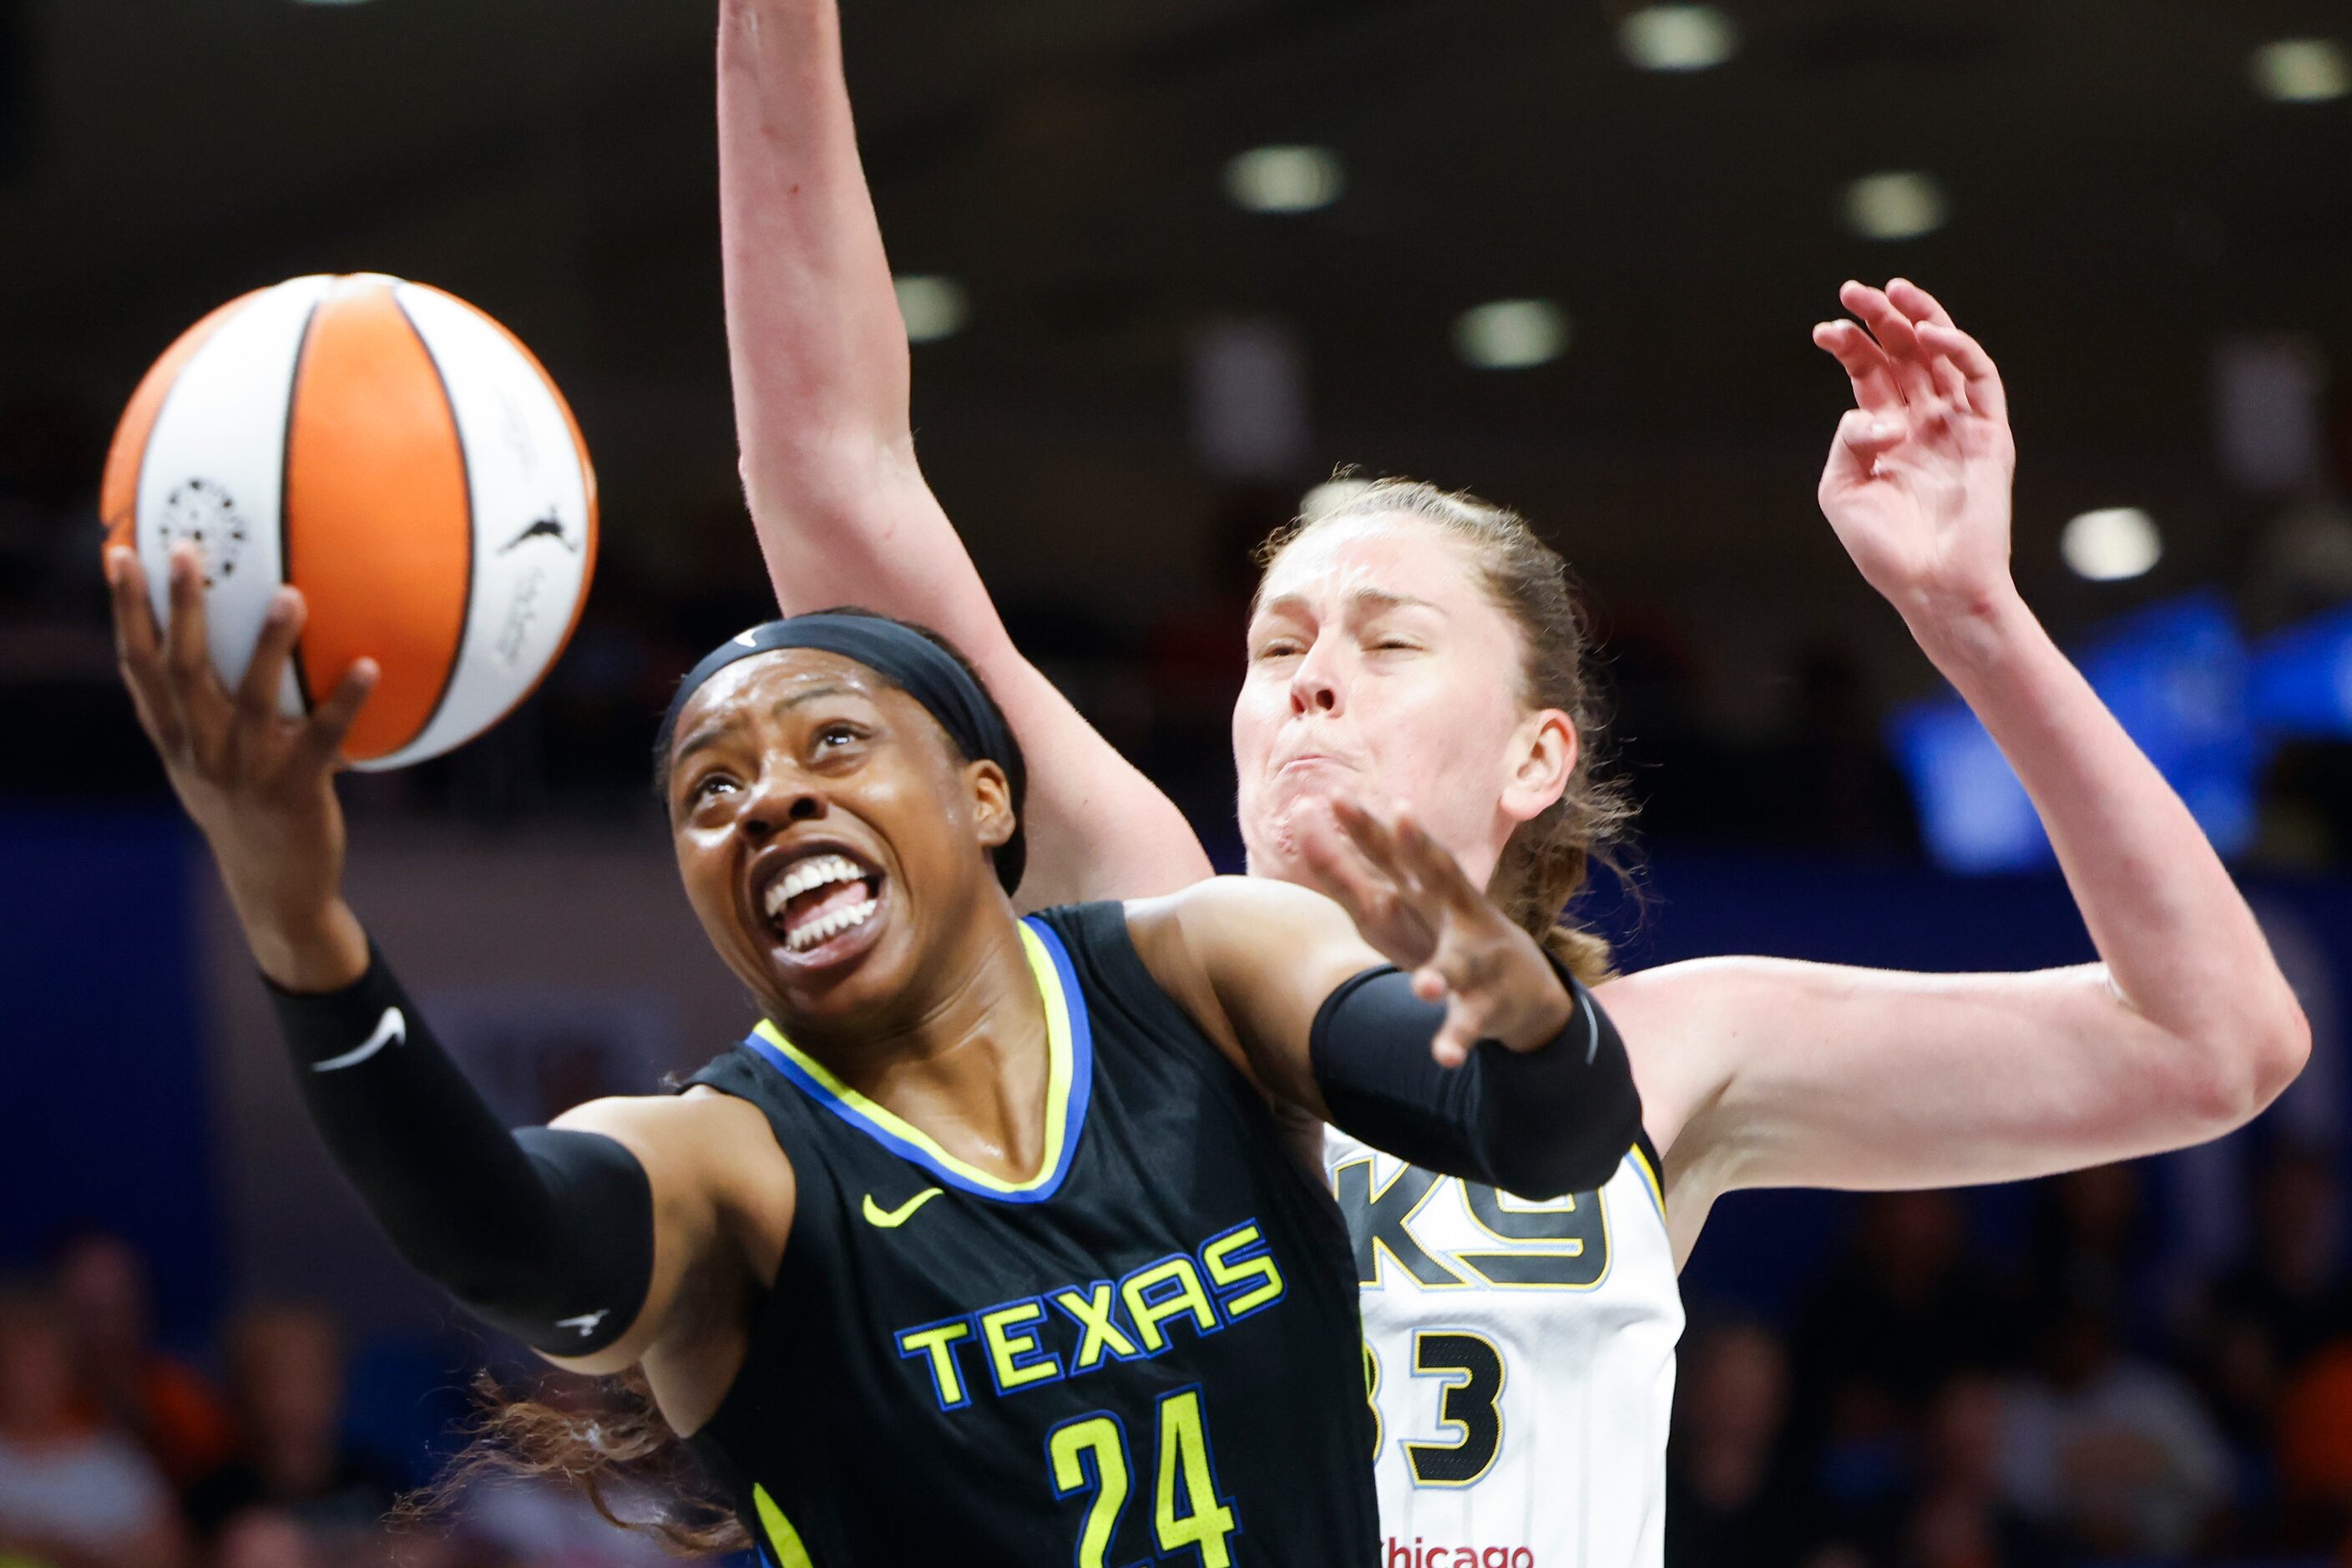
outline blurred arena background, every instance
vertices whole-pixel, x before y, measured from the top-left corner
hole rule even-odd
[[[1748,0],[1714,6],[1474,0],[845,0],[851,87],[910,329],[925,464],[1024,645],[1234,858],[1226,726],[1255,542],[1343,461],[1472,487],[1525,509],[1579,566],[1603,628],[1619,758],[1643,805],[1642,898],[1602,897],[1636,963],[1734,950],[1939,970],[2078,962],[2090,946],[2011,787],[1818,517],[1811,490],[1846,386],[1806,339],[1845,277],[1911,276],[1937,290],[2002,364],[2019,432],[2017,578],[2234,859],[2315,1026],[2310,1070],[2255,1127],[2217,1147],[2016,1189],[1869,1198],[1741,1194],[1691,1264],[1668,1544],[1671,1563],[1982,1568],[2097,1560],[2352,1561],[2352,1288],[2343,1231],[2352,880],[2352,13],[2322,0]],[[537,350],[575,405],[604,483],[604,557],[581,632],[543,692],[505,726],[441,763],[352,781],[352,899],[503,1110],[532,1120],[595,1092],[640,1090],[738,1037],[749,1010],[689,921],[646,781],[654,720],[690,658],[770,604],[736,479],[719,287],[709,5],[587,0],[0,0],[0,1560],[12,1568],[333,1568],[362,1562],[605,1565],[655,1556],[552,1489],[468,1499],[457,1538],[383,1536],[373,1520],[446,1450],[471,1368],[521,1362],[465,1327],[393,1258],[303,1123],[258,985],[114,678],[97,564],[96,479],[111,420],[149,359],[210,305],[301,271],[379,269],[436,283],[500,316]],[[10,1555],[10,1456],[137,1439],[147,1455],[92,1510],[166,1497],[135,1554]]]

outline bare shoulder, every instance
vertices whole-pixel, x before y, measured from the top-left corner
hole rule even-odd
[[[1287,931],[1297,940],[1311,940],[1331,931],[1353,931],[1344,912],[1328,898],[1308,889],[1267,878],[1242,876],[1212,877],[1160,898],[1131,900],[1127,905],[1131,930],[1140,921],[1173,922],[1197,946],[1251,942],[1269,933]]]
[[[1642,1100],[1645,1132],[1672,1165],[1685,1133],[1720,1097],[1739,1053],[1739,1020],[1748,1014],[1773,961],[1737,957],[1711,957],[1661,965],[1612,978],[1592,988],[1594,997],[1608,1013],[1623,1040]],[[1682,1147],[1685,1161],[1696,1151]]]
[[[1216,877],[1171,893],[1125,901],[1123,906],[1129,940],[1152,979],[1229,1054],[1239,1054],[1231,1026],[1214,984],[1217,910],[1229,905],[1224,885],[1244,879]]]
[[[627,1147],[646,1165],[662,1203],[706,1204],[742,1237],[749,1256],[754,1258],[780,1257],[796,1192],[793,1170],[761,1110],[746,1100],[698,1085],[682,1094],[609,1098],[583,1103],[555,1120],[556,1127],[603,1133]]]
[[[1125,908],[1131,940],[1156,978],[1173,994],[1181,985],[1215,983],[1236,965],[1276,949],[1292,957],[1313,952],[1319,942],[1356,942],[1354,929],[1338,905],[1310,889],[1268,879],[1241,876],[1221,876],[1200,880],[1173,893],[1126,901]]]

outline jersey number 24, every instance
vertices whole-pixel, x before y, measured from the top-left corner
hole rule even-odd
[[[1195,1547],[1201,1568],[1229,1568],[1232,1559],[1227,1539],[1240,1527],[1231,1499],[1220,1497],[1199,1384],[1162,1395],[1157,1404],[1157,1439],[1152,1493],[1153,1536],[1162,1555]],[[1106,1568],[1120,1518],[1133,1486],[1125,1424],[1112,1412],[1099,1411],[1062,1422],[1047,1435],[1047,1455],[1056,1498],[1092,1492],[1075,1554],[1076,1568]]]

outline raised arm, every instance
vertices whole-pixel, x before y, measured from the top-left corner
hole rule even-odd
[[[2009,574],[2011,446],[2003,389],[1991,360],[1923,289],[1898,280],[1885,292],[1849,282],[1841,299],[1864,323],[1825,323],[1814,336],[1851,376],[1858,406],[1844,416],[1820,488],[1822,508],[1862,573],[1900,611],[1921,647],[1981,720],[2031,795],[2102,962],[2025,975],[1937,976],[1740,959],[1668,966],[1601,987],[1634,1045],[1654,1138],[1667,1153],[1670,1210],[1692,1235],[1716,1193],[1744,1186],[1924,1187],[2022,1178],[2182,1146],[2241,1126],[2290,1082],[2308,1055],[2308,1026],[2244,900],[2185,806],[2025,606]]]
[[[859,157],[843,71],[835,0],[721,0],[719,53],[721,204],[727,313],[743,481],[780,605],[787,614],[852,603],[912,620],[943,632],[976,663],[1034,763],[1028,809],[1029,868],[1020,898],[1024,906],[1167,892],[1209,875],[1208,858],[1175,805],[1102,738],[1012,644],[971,561],[918,467],[909,418],[909,348]]]
[[[280,589],[236,694],[225,689],[207,656],[203,593],[194,551],[184,544],[171,557],[169,630],[157,626],[136,556],[117,547],[107,557],[121,668],[176,793],[205,837],[275,1004],[305,1102],[330,1152],[404,1257],[482,1319],[550,1356],[604,1371],[709,1339],[748,1259],[778,1252],[791,1212],[790,1172],[754,1110],[714,1097],[598,1102],[554,1127],[509,1131],[467,1080],[367,939],[341,894],[344,830],[332,781],[341,743],[374,679],[363,660],[317,711],[299,721],[280,717],[276,697],[303,623],[303,601],[294,589]],[[649,1364],[667,1409],[710,1381],[667,1382]]]

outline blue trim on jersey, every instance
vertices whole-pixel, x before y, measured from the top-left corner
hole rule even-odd
[[[1066,1077],[1049,1068],[1047,1116],[1046,1142],[1052,1165],[1026,1183],[1003,1182],[955,1159],[918,1131],[841,1082],[764,1022],[742,1042],[813,1100],[858,1131],[960,1191],[1003,1202],[1038,1203],[1052,1198],[1069,1171],[1085,1125],[1091,1095],[1093,1044],[1087,999],[1059,934],[1033,915],[1021,921],[1048,1017],[1049,1054],[1066,1052]],[[1049,971],[1034,963],[1039,952],[1051,963]],[[1066,1017],[1066,1030],[1054,1026]]]

